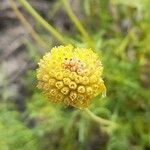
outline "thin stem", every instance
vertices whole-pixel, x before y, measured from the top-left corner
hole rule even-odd
[[[116,126],[117,124],[113,122],[102,118],[98,116],[97,116],[88,109],[85,109],[85,111],[91,118],[92,119],[102,125],[108,126],[109,125]]]
[[[12,8],[14,12],[20,21],[24,26],[27,30],[28,32],[38,44],[39,45],[44,48],[48,47],[47,46],[46,42],[38,35],[39,34],[35,32],[35,31],[25,18],[19,10],[16,5],[14,1],[12,0],[8,0],[11,8]]]
[[[59,41],[63,44],[66,44],[66,42],[63,36],[52,26],[44,19],[40,16],[36,10],[34,9],[33,8],[26,0],[18,0],[23,7],[38,21],[46,30],[50,33]]]
[[[77,28],[83,36],[87,42],[89,46],[93,48],[93,42],[89,35],[79,20],[75,15],[72,10],[70,6],[66,0],[61,0],[63,5],[64,5],[64,7],[68,15]]]

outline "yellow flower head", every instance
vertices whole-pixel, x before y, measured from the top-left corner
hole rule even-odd
[[[92,99],[98,95],[106,90],[105,86],[101,77],[103,69],[101,62],[99,59],[98,55],[91,50],[92,49],[80,48],[75,48],[71,45],[67,45],[69,46],[61,46],[55,47],[51,49],[51,52],[46,53],[46,55],[41,59],[39,63],[39,67],[37,70],[37,75],[38,83],[37,87],[42,90],[44,95],[52,102],[58,103],[62,103],[73,106],[79,108],[84,108],[88,107]]]

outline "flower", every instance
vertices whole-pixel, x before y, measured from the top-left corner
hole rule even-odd
[[[101,93],[105,92],[106,90],[104,83],[101,76],[102,76],[103,69],[99,56],[90,49],[84,48],[75,48],[71,45],[67,45],[69,46],[60,46],[52,48],[50,52],[46,53],[40,61],[39,63],[39,67],[37,70],[37,75],[38,83],[37,87],[42,90],[43,93],[48,100],[52,102],[59,103],[64,103],[64,104],[73,106],[79,108],[84,108],[88,107],[93,98],[100,94]]]

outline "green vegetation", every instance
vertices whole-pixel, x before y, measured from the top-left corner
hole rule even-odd
[[[48,43],[46,47],[50,48],[55,45],[66,43],[81,47],[91,47],[97,51],[102,57],[102,61],[104,66],[104,79],[107,89],[107,96],[103,98],[96,97],[89,109],[97,115],[118,123],[119,125],[117,129],[107,128],[102,127],[89,118],[85,112],[71,107],[66,107],[47,102],[36,87],[36,70],[29,70],[24,79],[26,88],[30,94],[26,95],[25,108],[24,112],[19,112],[11,99],[3,100],[1,96],[0,113],[0,149],[5,150],[49,150],[100,150],[148,150],[150,146],[150,85],[145,86],[147,81],[143,81],[142,75],[149,75],[150,68],[144,66],[150,57],[150,50],[149,46],[150,38],[150,12],[149,8],[150,4],[150,0],[84,0],[80,1],[80,8],[78,8],[78,15],[82,14],[83,19],[79,21],[74,15],[67,1],[63,0],[53,2],[53,7],[51,7],[50,14],[54,14],[64,7],[64,11],[69,15],[71,27],[70,31],[64,31],[63,34],[57,33],[57,29],[53,28],[55,24],[49,25],[34,14],[33,17],[37,22],[36,30],[42,39],[46,39],[46,35],[44,29],[48,30],[50,34],[56,41]],[[29,56],[36,65],[42,55],[35,50],[41,48],[36,41],[27,41],[26,43]],[[18,0],[23,8],[28,8],[24,4],[25,0]],[[27,9],[30,14],[30,10]],[[144,67],[144,72],[142,71]]]

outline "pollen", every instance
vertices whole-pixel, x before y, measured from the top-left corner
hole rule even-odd
[[[50,51],[45,54],[38,64],[39,64],[39,66],[37,70],[37,77],[38,83],[37,87],[41,90],[43,94],[50,102],[59,103],[67,105],[70,105],[79,108],[87,108],[90,104],[92,101],[92,99],[98,95],[105,93],[106,89],[102,76],[103,69],[102,64],[99,57],[95,52],[90,49],[84,48],[75,48],[71,45],[67,45],[69,46],[60,46],[52,48]]]

